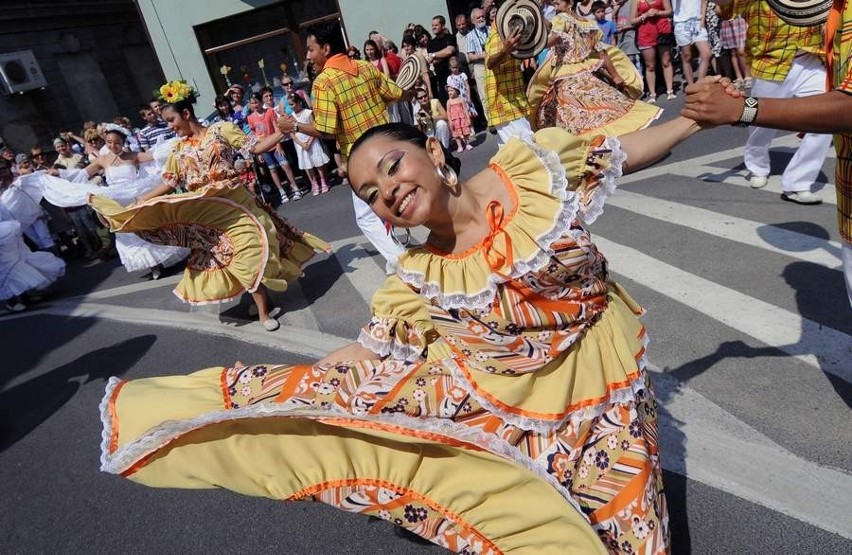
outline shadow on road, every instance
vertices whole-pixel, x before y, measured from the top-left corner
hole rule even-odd
[[[142,335],[86,354],[71,362],[4,390],[0,394],[0,453],[26,436],[72,399],[80,388],[87,383],[97,380],[104,380],[113,375],[120,376],[132,368],[137,361],[156,343],[156,335]]]

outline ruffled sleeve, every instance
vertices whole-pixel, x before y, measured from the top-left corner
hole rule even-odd
[[[430,344],[439,338],[431,319],[425,300],[396,276],[390,276],[382,288],[375,293],[372,300],[372,318],[362,329],[358,338],[358,343],[382,357],[389,356],[394,359],[412,362],[424,357]]]
[[[599,136],[579,138],[559,128],[547,128],[535,133],[536,144],[544,150],[554,153],[558,160],[553,160],[547,153],[540,155],[544,163],[548,166],[548,160],[557,162],[558,167],[549,167],[550,173],[565,171],[566,190],[574,192],[578,201],[578,218],[587,224],[593,223],[602,212],[606,198],[614,192],[616,187],[615,180],[622,175],[622,168],[627,156],[621,149],[619,140],[615,137]]]
[[[218,124],[218,131],[222,138],[239,152],[241,156],[247,160],[251,160],[253,156],[252,150],[258,141],[257,137],[253,134],[248,135],[233,123],[229,122],[222,122]]]
[[[176,149],[170,154],[169,154],[163,166],[162,177],[162,182],[166,185],[173,189],[176,189],[181,181],[180,166],[178,162],[178,149]]]

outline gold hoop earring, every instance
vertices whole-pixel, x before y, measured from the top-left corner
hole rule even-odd
[[[453,190],[458,184],[458,175],[453,169],[445,164],[436,165],[436,172],[443,185]]]

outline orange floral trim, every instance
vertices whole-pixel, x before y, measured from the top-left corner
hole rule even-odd
[[[458,525],[469,535],[477,538],[486,547],[496,554],[504,553],[498,547],[458,514],[428,497],[415,490],[401,486],[387,480],[356,478],[348,479],[329,480],[303,489],[289,496],[286,500],[297,501],[319,494],[323,491],[334,488],[360,486],[370,486],[388,489],[410,497],[438,512]]]
[[[119,423],[115,405],[120,391],[128,381],[120,381],[114,389],[110,398],[109,403],[110,427],[111,427],[109,449],[109,453],[113,453],[118,449]]]
[[[613,517],[626,506],[641,498],[645,490],[646,484],[651,473],[653,466],[649,460],[641,461],[635,461],[640,464],[632,464],[623,458],[618,463],[632,467],[641,466],[641,471],[631,479],[629,483],[616,494],[609,502],[593,512],[589,516],[590,523],[594,525]]]
[[[231,396],[228,390],[227,375],[231,368],[227,367],[223,367],[223,369],[220,375],[220,386],[223,398],[223,405],[226,410],[232,409],[231,401],[232,402]]]

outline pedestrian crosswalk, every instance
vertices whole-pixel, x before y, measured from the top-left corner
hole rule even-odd
[[[840,250],[832,211],[801,208],[795,220],[813,225],[785,226],[789,217],[778,215],[780,183],[776,177],[762,190],[751,190],[743,170],[732,170],[742,153],[740,146],[683,161],[657,165],[622,178],[618,192],[607,202],[625,221],[607,221],[600,231],[592,227],[596,243],[608,260],[612,271],[649,310],[651,338],[664,348],[652,347],[650,358],[662,360],[654,378],[662,407],[663,465],[669,470],[852,541],[852,524],[846,504],[852,497],[852,433],[850,386],[852,379],[852,311],[847,303],[840,268]],[[352,329],[368,318],[370,297],[386,278],[383,262],[360,237],[346,237],[333,242],[333,254],[323,264],[338,269],[339,276],[322,295],[342,295],[350,301],[345,312],[321,307],[305,283],[297,284],[281,299],[286,309],[281,332],[269,334],[257,326],[231,326],[220,323],[219,308],[144,310],[157,326],[188,327],[316,358],[352,339],[331,330]],[[88,293],[46,309],[58,314],[132,321],[141,309],[118,306],[121,296],[144,290],[164,296],[177,278]],[[663,179],[712,184],[733,193],[754,195],[753,217],[709,203],[706,207],[653,194],[638,185]],[[636,242],[637,231],[663,227],[668,242]],[[777,270],[793,267],[802,273],[797,291]],[[832,184],[820,184],[825,204],[836,205]],[[775,141],[778,147],[795,147],[795,135],[784,135]],[[734,356],[720,346],[730,341],[746,345]],[[806,299],[823,299],[831,309],[810,308]],[[718,279],[723,263],[739,281]],[[692,248],[689,257],[668,251],[672,248]],[[832,175],[833,160],[827,160],[824,174]],[[416,229],[414,239],[423,241],[425,235]]]

